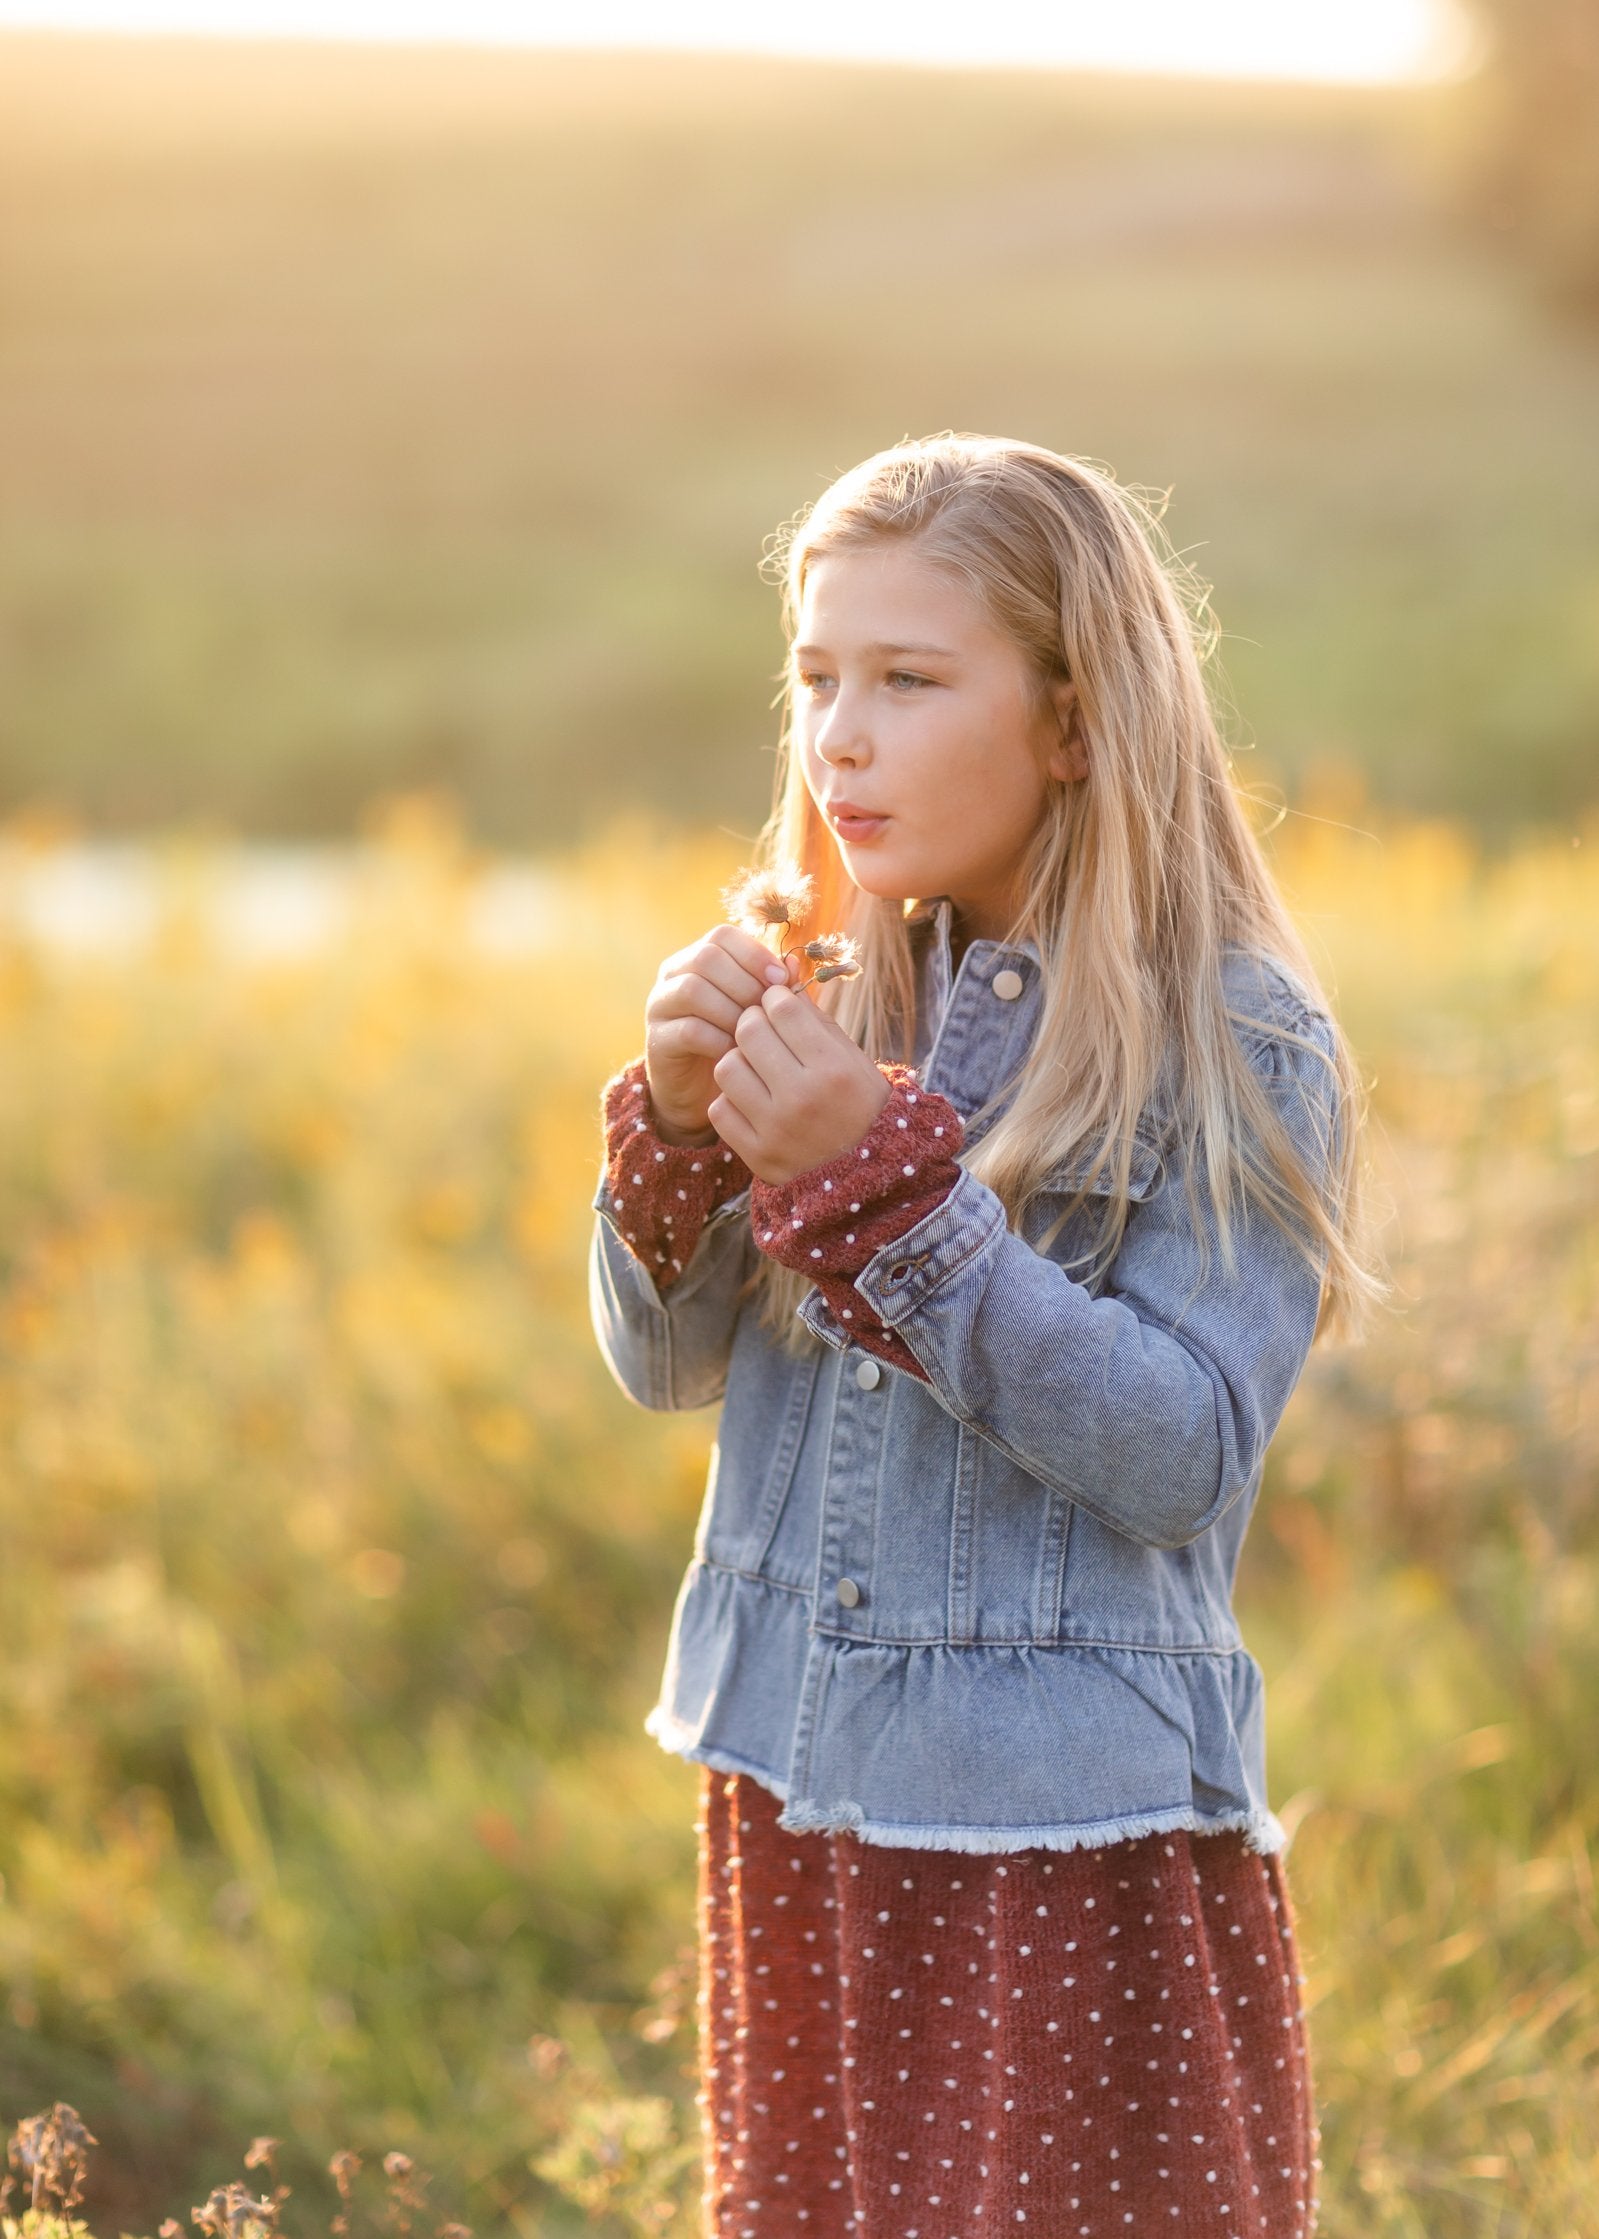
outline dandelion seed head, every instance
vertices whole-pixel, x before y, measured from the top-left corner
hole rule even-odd
[[[768,869],[747,871],[723,890],[722,898],[729,920],[758,931],[775,926],[792,926],[802,922],[811,905],[815,881],[791,864],[781,863]]]
[[[833,932],[820,935],[805,944],[803,952],[807,957],[821,964],[859,964],[858,943],[847,933]]]

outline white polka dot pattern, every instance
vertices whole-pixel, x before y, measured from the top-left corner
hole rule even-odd
[[[791,1835],[777,1825],[780,1803],[755,1780],[702,1770],[700,1836],[700,2068],[707,2239],[1144,2239],[1154,2233],[1308,2239],[1315,2226],[1316,2123],[1292,1916],[1280,1859],[1250,1852],[1239,1835],[1154,1835],[1092,1851],[961,1854],[866,1845],[853,1836]]]

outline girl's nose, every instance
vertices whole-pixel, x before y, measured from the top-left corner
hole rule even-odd
[[[822,717],[813,735],[817,752],[827,763],[856,765],[868,758],[870,750],[865,728],[854,699],[840,690]]]

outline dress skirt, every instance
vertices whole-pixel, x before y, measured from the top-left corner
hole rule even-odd
[[[1293,1923],[1279,1856],[1250,1851],[1239,1833],[1151,1835],[1094,1850],[963,1853],[871,1845],[850,1834],[788,1833],[777,1826],[781,1803],[754,1778],[700,1769],[698,2053],[708,2239],[1145,2239],[1154,2232],[1307,2239],[1315,2224],[1316,2122]]]

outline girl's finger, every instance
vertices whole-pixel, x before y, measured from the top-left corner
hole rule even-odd
[[[769,984],[779,984],[771,977],[775,973],[788,974],[788,965],[757,937],[738,926],[725,924],[712,929],[705,945],[721,952],[755,984],[755,991],[744,997],[748,1001],[758,1000],[759,991]]]
[[[748,1118],[728,1094],[722,1093],[711,1100],[707,1109],[708,1121],[722,1141],[749,1165],[759,1149],[759,1139]]]
[[[755,1119],[771,1107],[772,1097],[760,1075],[740,1048],[735,1046],[716,1062],[712,1070],[719,1089],[733,1098],[742,1111]]]
[[[754,1068],[769,1092],[780,1096],[796,1084],[800,1067],[798,1059],[774,1027],[762,1006],[758,1004],[749,1007],[741,1014],[734,1031],[735,1043]]]
[[[686,1016],[662,1023],[656,1030],[654,1040],[663,1055],[673,1057],[685,1055],[712,1060],[717,1059],[735,1046],[731,1032],[700,1017]]]
[[[739,947],[736,953],[713,936],[705,940],[693,954],[688,968],[713,984],[742,1007],[758,1000],[766,985],[774,983],[766,975],[781,968],[777,959],[759,943],[738,932],[738,928],[727,928],[738,936]]]
[[[812,1001],[794,989],[774,986],[761,997],[760,1012],[778,1038],[798,1063],[816,1062],[825,1054],[838,1052],[840,1043],[860,1056],[865,1056],[838,1025]]]
[[[695,974],[717,986],[740,1006],[758,1000],[765,987],[787,976],[786,967],[760,940],[737,926],[720,925],[664,960],[657,975],[657,987],[663,989]]]
[[[694,1017],[707,1020],[731,1034],[745,1003],[696,970],[675,977],[662,985],[646,1006],[646,1020]]]

